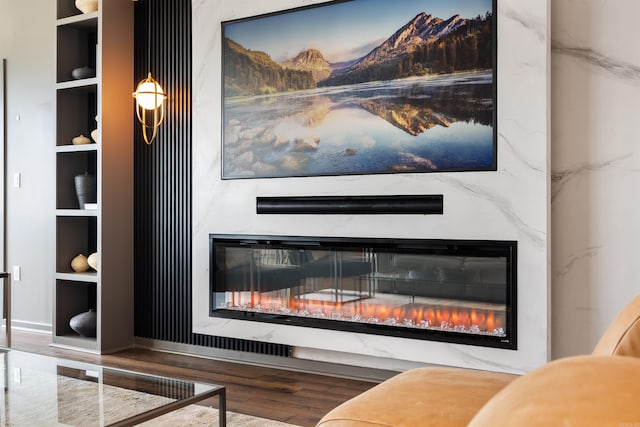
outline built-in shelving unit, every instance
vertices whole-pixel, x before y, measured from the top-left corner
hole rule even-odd
[[[75,0],[57,0],[56,40],[57,44],[56,89],[56,201],[55,212],[56,259],[54,276],[53,345],[98,353],[107,353],[132,346],[133,341],[133,111],[131,94],[133,85],[133,2],[129,0],[99,0],[97,12],[83,13],[75,7]],[[96,209],[86,209],[79,205],[75,187],[75,176],[89,174],[96,176]],[[97,314],[97,337],[81,337],[68,325],[71,317],[94,308]],[[97,271],[74,272],[70,261],[79,254],[87,255],[98,252],[100,262]],[[95,137],[91,144],[73,145],[72,138],[82,135],[91,138],[92,130]],[[79,78],[72,71],[84,67],[94,71]]]

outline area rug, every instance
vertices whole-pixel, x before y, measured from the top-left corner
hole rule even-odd
[[[101,419],[106,421],[119,419],[123,416],[130,416],[148,409],[152,409],[163,403],[170,403],[172,399],[141,392],[108,385],[76,380],[72,378],[58,377],[58,421],[62,420],[61,415],[65,413],[73,414],[74,421],[69,425],[80,425],[88,427]],[[163,427],[183,427],[187,426],[200,427],[218,426],[218,410],[210,407],[193,404],[140,424],[144,426]],[[232,427],[300,427],[294,425],[258,417],[227,411],[227,426]],[[77,400],[96,394],[100,394],[103,404],[99,407],[100,415],[90,409],[92,405],[85,405],[85,411],[78,411]],[[63,394],[75,401],[65,410]],[[59,393],[64,389],[66,393]]]
[[[5,401],[5,405],[0,405],[0,426],[21,427],[67,427],[71,426],[100,427],[173,401],[169,398],[113,386],[98,382],[81,380],[60,375],[47,375],[38,370],[38,376],[25,365],[0,373],[0,380],[12,382],[10,390],[0,388],[0,399]],[[218,426],[218,411],[214,408],[193,404],[141,424],[148,427]],[[232,427],[300,427],[291,424],[227,411],[227,426]],[[8,372],[12,373],[11,378],[5,377]]]
[[[150,421],[140,424],[140,426],[152,427],[176,427],[178,426],[209,427],[218,425],[218,413],[216,409],[197,405],[191,405],[162,416]],[[227,427],[300,427],[295,425],[272,420],[227,411]]]

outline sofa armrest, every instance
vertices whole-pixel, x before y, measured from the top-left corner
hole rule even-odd
[[[496,393],[517,377],[509,374],[454,368],[427,367],[409,370],[383,382],[337,407],[324,416],[316,426],[321,427],[464,427],[480,408]]]
[[[592,354],[598,356],[625,356],[640,357],[640,295],[633,299],[615,318],[602,336],[595,348]]]
[[[616,426],[637,425],[640,421],[640,406],[637,401],[640,394],[640,359],[629,357],[595,356],[575,356],[551,362],[515,380],[490,399],[470,422],[468,427],[495,427],[584,426]]]

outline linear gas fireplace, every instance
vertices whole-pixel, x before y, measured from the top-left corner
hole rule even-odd
[[[516,269],[517,243],[510,241],[489,241],[402,239],[221,235],[211,234],[210,239],[210,316],[328,329],[512,349],[516,348]]]

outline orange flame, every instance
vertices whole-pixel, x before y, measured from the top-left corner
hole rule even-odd
[[[342,317],[353,320],[366,322],[375,320],[380,323],[393,322],[401,324],[451,329],[462,327],[467,331],[476,326],[481,332],[490,333],[505,326],[505,315],[503,311],[455,306],[410,304],[405,306],[391,306],[363,301],[356,301],[345,303],[341,302],[305,300],[290,296],[285,298],[275,297],[257,292],[230,292],[230,309],[246,309],[243,304],[259,311],[268,310],[278,311],[286,309],[293,314],[303,312],[318,314],[325,318]]]

